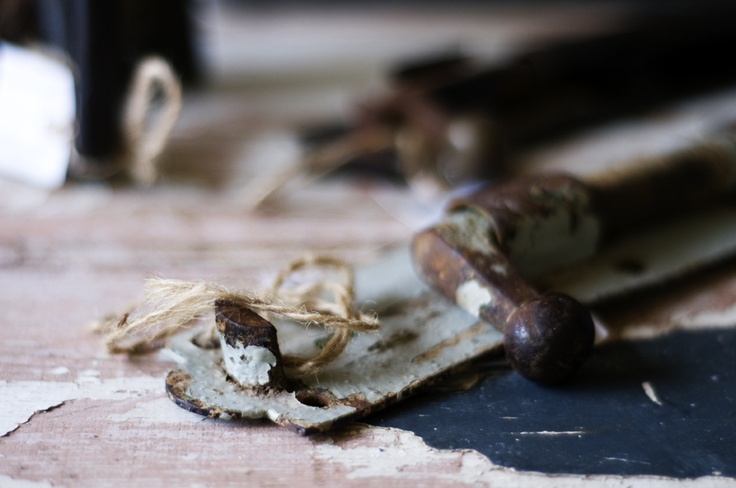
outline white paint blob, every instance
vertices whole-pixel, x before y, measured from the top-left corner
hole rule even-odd
[[[493,301],[493,297],[491,293],[487,288],[482,286],[477,280],[470,280],[463,283],[457,287],[455,301],[460,307],[477,317],[479,316],[481,308],[489,305]]]
[[[230,346],[225,340],[221,338],[221,347],[223,355],[225,369],[231,377],[242,385],[247,386],[261,386],[266,385],[270,382],[269,372],[277,363],[277,359],[273,353],[265,347],[250,345],[244,348]]]

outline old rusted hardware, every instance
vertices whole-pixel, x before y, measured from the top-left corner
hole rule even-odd
[[[391,90],[382,98],[361,105],[353,123],[329,142],[321,138],[315,146],[313,162],[334,161],[335,146],[352,145],[353,153],[339,151],[341,163],[352,157],[360,161],[356,166],[390,167],[390,162],[397,163],[398,171],[409,180],[430,179],[452,185],[471,179],[475,181],[506,174],[505,163],[518,149],[550,140],[565,133],[618,117],[635,115],[680,98],[726,86],[736,78],[736,66],[727,66],[720,53],[729,46],[736,47],[736,29],[732,28],[736,9],[725,5],[716,8],[693,5],[689,8],[669,9],[665,12],[639,10],[623,16],[616,28],[520,50],[518,54],[491,64],[456,52],[402,66],[393,73]],[[376,143],[376,134],[382,134],[383,143]]]
[[[303,434],[325,431],[338,423],[364,416],[410,395],[419,388],[464,365],[477,356],[500,350],[502,336],[496,330],[449,303],[419,279],[413,270],[408,249],[402,248],[388,255],[373,265],[356,271],[356,303],[364,310],[375,310],[381,321],[380,334],[356,334],[343,353],[316,374],[301,375],[288,367],[281,353],[313,355],[324,342],[326,332],[285,322],[274,323],[278,328],[248,309],[238,308],[227,302],[217,302],[215,314],[220,341],[200,340],[202,330],[194,329],[173,338],[169,346],[171,356],[179,365],[167,375],[166,387],[169,397],[180,407],[208,417],[257,419],[264,418]]]
[[[478,319],[428,287],[415,273],[408,247],[384,255],[377,262],[356,271],[356,309],[376,311],[382,325],[379,334],[359,334],[352,338],[344,352],[317,374],[299,375],[284,364],[279,368],[280,353],[313,355],[327,337],[316,328],[305,329],[300,325],[277,322],[278,334],[266,321],[247,310],[234,310],[226,303],[218,304],[219,339],[211,340],[207,324],[172,338],[168,347],[177,366],[166,378],[167,393],[179,406],[202,415],[222,418],[267,419],[303,434],[325,431],[340,423],[372,413],[406,397],[441,376],[462,368],[476,357],[502,353],[504,335],[487,322]],[[727,203],[657,227],[656,231],[634,233],[612,243],[599,253],[591,245],[567,254],[567,261],[582,259],[584,263],[546,272],[544,264],[559,263],[564,242],[548,246],[550,254],[542,254],[538,245],[531,252],[519,243],[535,220],[511,219],[522,226],[504,237],[507,248],[525,252],[508,253],[516,271],[536,285],[544,282],[544,289],[563,290],[586,305],[608,297],[660,283],[702,266],[736,255],[736,205]],[[556,221],[567,231],[577,230],[577,239],[564,233],[550,233],[580,244],[584,240],[579,229],[591,228],[592,220],[566,221],[561,210]],[[465,224],[462,214],[470,211],[468,203],[457,203],[460,207],[449,216]],[[470,303],[480,295],[468,287],[463,298]],[[558,179],[559,183],[588,188],[570,179]],[[475,216],[468,220],[486,226],[489,221]],[[714,193],[722,194],[726,185],[714,185]],[[529,195],[538,200],[546,195],[532,190]],[[596,233],[604,241],[602,228]],[[504,207],[512,215],[514,208]],[[594,254],[586,261],[586,253]]]
[[[445,221],[415,236],[413,250],[418,272],[423,278],[472,314],[488,322],[504,333],[504,343],[509,362],[524,376],[537,381],[553,383],[567,379],[583,362],[591,350],[594,339],[594,327],[589,312],[575,300],[567,295],[552,293],[538,294],[513,263],[514,254],[527,251],[526,247],[535,245],[540,256],[539,243],[554,245],[542,259],[553,258],[566,245],[561,241],[578,239],[584,245],[577,245],[574,252],[587,253],[595,244],[597,226],[587,213],[588,202],[583,187],[574,180],[566,177],[548,177],[535,181],[517,182],[498,189],[484,191],[454,210]]]
[[[224,301],[218,300],[215,304],[215,318],[220,338],[220,347],[222,351],[224,368],[232,379],[242,386],[248,388],[256,388],[268,386],[278,388],[284,387],[286,383],[276,329],[272,324],[250,309]]]
[[[505,342],[510,355],[530,361],[520,367],[530,369],[544,381],[555,381],[569,373],[582,358],[592,339],[589,315],[581,305],[556,293],[537,295],[538,283],[554,283],[545,289],[564,290],[587,306],[599,298],[661,282],[693,269],[736,254],[736,205],[728,202],[714,210],[704,205],[731,194],[736,184],[736,146],[732,137],[727,134],[692,149],[673,154],[667,165],[643,164],[634,172],[607,175],[582,182],[567,176],[546,176],[518,180],[455,202],[445,221],[415,238],[413,257],[408,248],[400,249],[355,272],[355,309],[376,311],[382,325],[379,334],[357,334],[344,351],[317,374],[299,375],[282,362],[282,353],[313,356],[330,332],[282,322],[271,324],[249,310],[236,309],[227,302],[218,302],[215,315],[220,341],[203,340],[202,330],[193,329],[172,338],[169,347],[177,366],[166,378],[167,393],[177,405],[208,417],[266,419],[304,434],[325,431],[342,422],[367,415],[408,396],[425,385],[483,355],[501,353]],[[633,232],[624,236],[624,231],[701,207],[700,212],[663,225],[665,232]],[[415,268],[430,282],[462,306],[444,298],[416,275]],[[637,262],[637,274],[618,266],[621,258]],[[568,343],[554,338],[558,332],[574,337],[571,351]],[[563,365],[552,362],[550,354],[559,353],[562,345]],[[579,273],[579,262],[595,273]],[[553,325],[546,330],[535,330],[535,324]],[[536,343],[526,341],[531,336],[541,339]],[[514,353],[514,341],[523,346]]]
[[[540,294],[528,281],[543,272],[589,259],[606,244],[641,226],[674,217],[725,198],[736,188],[736,144],[727,131],[721,137],[669,156],[666,162],[645,163],[627,174],[618,174],[585,183],[565,175],[549,175],[523,179],[498,187],[489,187],[451,204],[449,215],[443,222],[418,234],[413,241],[413,252],[418,274],[465,309],[503,331],[507,358],[524,377],[552,384],[566,379],[580,366],[592,348],[594,333],[590,315],[577,301],[564,294],[550,292]]]

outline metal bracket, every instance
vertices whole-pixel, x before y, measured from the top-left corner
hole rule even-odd
[[[356,273],[356,298],[360,307],[377,312],[382,324],[379,334],[356,334],[340,357],[318,374],[299,377],[288,376],[265,386],[246,387],[234,380],[225,366],[221,347],[196,345],[197,329],[173,338],[169,349],[179,366],[167,376],[166,386],[169,397],[182,408],[210,417],[254,419],[265,418],[303,434],[326,431],[337,423],[362,417],[398,401],[445,374],[450,373],[480,355],[502,351],[503,334],[487,323],[481,322],[440,294],[430,289],[415,274],[408,249],[402,248]],[[693,216],[676,224],[628,238],[583,263],[541,276],[537,283],[568,292],[588,306],[603,298],[664,282],[673,277],[716,262],[736,253],[736,228],[732,224],[736,207],[727,206],[720,210]],[[278,325],[278,344],[282,352],[303,351],[324,342],[325,336],[314,329],[283,323]],[[636,270],[621,264],[636,262]]]
[[[429,288],[417,277],[412,267],[408,249],[400,249],[373,266],[357,271],[355,285],[357,302],[377,313],[382,325],[379,334],[357,334],[340,357],[317,374],[297,378],[284,388],[267,386],[248,388],[233,380],[223,363],[223,352],[219,347],[207,348],[196,345],[197,329],[172,339],[170,349],[180,368],[169,373],[166,382],[167,393],[176,404],[186,409],[209,417],[258,419],[265,418],[303,434],[326,431],[336,423],[361,417],[395,402],[479,355],[501,351],[503,336],[490,325],[481,322]],[[284,323],[277,326],[281,351],[298,350],[311,347],[325,339],[322,334]]]

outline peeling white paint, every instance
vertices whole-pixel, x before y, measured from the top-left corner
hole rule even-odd
[[[54,368],[48,372],[51,374],[57,376],[65,375],[70,373],[70,369],[66,367],[62,366]]]
[[[280,412],[272,408],[267,410],[267,416],[270,420],[275,422],[279,417],[281,415]]]
[[[476,280],[470,280],[461,284],[456,291],[455,301],[459,306],[477,317],[480,315],[481,308],[490,305],[494,299],[489,289],[484,287]]]
[[[170,424],[197,423],[203,420],[202,416],[188,411],[179,407],[166,397],[161,397],[154,400],[140,403],[130,410],[122,414],[118,414],[108,415],[107,418],[113,422],[140,421],[158,424]]]
[[[244,348],[231,346],[221,337],[221,347],[225,368],[230,376],[243,386],[251,386],[266,385],[270,382],[269,372],[277,363],[277,359],[273,353],[267,348],[260,346],[249,345]]]
[[[432,485],[465,486],[512,486],[518,488],[538,488],[550,486],[564,486],[574,488],[624,488],[634,486],[646,486],[650,488],[670,488],[677,487],[700,488],[723,488],[736,486],[734,479],[711,476],[694,479],[678,479],[653,476],[628,477],[608,475],[553,475],[535,472],[524,472],[495,465],[486,457],[474,450],[443,450],[428,447],[421,438],[410,432],[389,428],[375,427],[365,428],[357,427],[361,435],[349,435],[348,440],[335,443],[320,442],[315,444],[314,461],[325,462],[334,467],[342,465],[348,479],[373,485],[383,478],[391,485],[404,483],[421,484],[421,475],[427,472]],[[638,462],[633,460],[609,459],[613,461]]]
[[[570,431],[522,431],[513,434],[524,435],[534,435],[551,436],[574,435],[580,435],[585,434],[585,430],[574,430]]]
[[[51,488],[54,486],[51,482],[47,480],[37,481],[26,480],[13,478],[9,476],[0,475],[0,486],[7,488]]]
[[[531,215],[520,220],[513,237],[509,242],[509,258],[516,268],[525,276],[534,277],[553,269],[580,262],[594,255],[597,249],[600,238],[600,225],[596,217],[591,213],[583,210],[587,204],[582,198],[577,209],[558,208],[544,216]]]
[[[614,457],[604,457],[605,460],[610,461],[615,461],[627,463],[650,465],[651,463],[643,461],[633,460],[628,459],[624,458]]]
[[[412,433],[391,428],[371,428],[370,434],[377,437],[370,444],[352,445],[346,448],[336,444],[320,443],[315,446],[315,458],[322,461],[344,464],[347,468],[347,476],[349,480],[356,480],[376,478],[386,478],[395,481],[400,479],[417,481],[417,473],[432,471],[432,480],[451,482],[456,486],[475,483],[491,470],[496,469],[486,457],[473,450],[437,450],[426,445],[421,438]],[[459,467],[456,471],[441,472],[436,469],[436,464],[443,462]]]
[[[660,406],[664,405],[659,398],[653,386],[650,382],[643,382],[642,385],[644,391],[648,398],[654,403]]]
[[[168,361],[176,363],[181,364],[186,362],[186,358],[169,348],[164,348],[160,350],[159,349],[158,354],[159,360],[164,361]]]
[[[92,369],[87,369],[80,371],[76,379],[76,383],[101,383],[101,375],[99,371]]]
[[[443,225],[441,228],[443,235],[451,242],[461,243],[464,248],[477,252],[490,255],[497,252],[492,240],[492,226],[490,220],[486,217],[479,213],[474,211],[460,211],[449,214],[447,218],[448,225]]]
[[[0,437],[8,434],[30,419],[35,414],[61,405],[67,401],[81,399],[106,400],[118,400],[132,397],[155,391],[163,391],[163,379],[147,376],[101,380],[97,371],[97,376],[81,375],[76,382],[46,381],[0,381],[0,396],[3,400],[3,407],[0,411]],[[92,377],[96,381],[88,381]]]

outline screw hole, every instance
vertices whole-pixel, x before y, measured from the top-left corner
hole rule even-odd
[[[295,394],[297,400],[304,405],[312,407],[327,408],[331,406],[331,397],[322,392],[311,390],[298,390]]]

